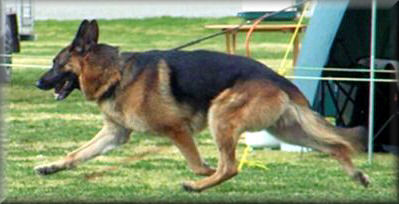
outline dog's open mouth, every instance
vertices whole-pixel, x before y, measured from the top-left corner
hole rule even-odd
[[[54,90],[54,95],[56,100],[62,100],[66,98],[75,88],[78,88],[79,90],[79,83],[76,75],[74,74],[68,74],[67,76],[63,78],[60,82],[55,85]]]

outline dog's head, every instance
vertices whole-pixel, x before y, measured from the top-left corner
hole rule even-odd
[[[52,68],[44,74],[41,77],[37,82],[37,87],[43,90],[55,89],[56,100],[63,100],[75,89],[80,89],[82,85],[81,82],[81,77],[83,69],[87,68],[88,61],[101,61],[101,56],[93,56],[93,53],[98,53],[105,55],[104,53],[98,51],[100,47],[105,47],[97,45],[99,34],[99,28],[96,20],[89,21],[84,19],[80,25],[75,37],[71,44],[61,50],[53,60]],[[92,59],[96,57],[99,59]]]

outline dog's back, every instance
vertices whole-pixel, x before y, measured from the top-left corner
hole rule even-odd
[[[128,58],[134,61],[133,68],[136,76],[144,69],[157,69],[157,64],[161,59],[165,60],[171,72],[170,77],[171,89],[174,96],[179,102],[188,103],[196,109],[205,110],[209,109],[210,101],[224,90],[238,83],[248,81],[261,81],[265,82],[271,86],[276,86],[283,90],[293,100],[302,105],[308,105],[307,101],[298,88],[285,78],[277,74],[265,65],[253,60],[244,57],[216,52],[203,50],[195,51],[151,51],[131,54]]]

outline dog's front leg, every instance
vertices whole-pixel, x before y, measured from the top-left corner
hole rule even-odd
[[[131,131],[109,121],[105,121],[103,128],[97,134],[94,138],[87,143],[82,146],[74,151],[70,153],[64,158],[58,161],[47,164],[36,166],[35,169],[36,172],[42,175],[46,175],[58,172],[59,171],[75,167],[80,163],[102,154],[122,144],[127,142]]]

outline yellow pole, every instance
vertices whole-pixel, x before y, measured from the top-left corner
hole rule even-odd
[[[294,42],[298,35],[300,27],[301,26],[306,12],[310,4],[309,2],[306,2],[304,6],[304,8],[301,15],[296,27],[296,28],[292,36],[288,46],[286,50],[285,54],[279,68],[278,73],[282,75],[286,74],[286,72],[285,68],[287,59],[292,46],[293,46]]]
[[[247,144],[244,151],[244,152],[241,159],[238,167],[238,171],[240,172],[243,166],[246,161],[246,159],[248,155],[249,150],[249,146]],[[244,138],[246,138],[246,133],[244,133]]]

